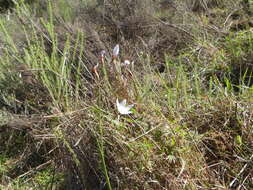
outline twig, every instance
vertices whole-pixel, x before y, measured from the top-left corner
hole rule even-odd
[[[196,37],[192,34],[186,30],[180,27],[178,26],[180,25],[172,24],[168,23],[163,21],[160,19],[156,17],[154,17],[154,18],[164,25],[174,28],[180,30],[191,37],[192,39],[196,39]]]
[[[141,135],[135,138],[130,140],[129,142],[133,142],[139,139],[140,138],[141,138],[146,135],[148,134],[159,127],[160,127],[159,124],[158,126],[151,129],[147,131]]]
[[[240,185],[239,185],[238,189],[240,190],[242,187],[243,186],[245,190],[246,188],[244,186],[245,181],[247,180],[250,175],[250,172],[244,179]]]
[[[32,169],[27,172],[26,172],[23,174],[17,177],[17,178],[21,178],[34,172],[41,169],[45,166],[51,163],[53,161],[51,160],[48,161]]]
[[[49,118],[62,117],[72,115],[76,113],[81,112],[88,109],[87,107],[82,109],[81,109],[68,112],[64,113],[62,113],[62,112],[50,115],[45,116],[42,118]]]
[[[251,161],[249,162],[247,162],[240,171],[237,175],[232,181],[229,185],[230,188],[232,188],[235,182],[238,181],[239,176],[244,172],[250,162],[253,161],[253,154],[252,154],[249,160]]]
[[[236,9],[231,12],[227,17],[223,25],[225,26],[223,27],[225,27],[230,17],[237,11],[241,10],[242,8],[238,9]]]

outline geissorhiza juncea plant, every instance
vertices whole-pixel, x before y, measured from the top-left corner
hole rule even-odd
[[[127,115],[132,113],[131,109],[134,105],[135,104],[127,105],[126,99],[125,99],[120,102],[119,101],[117,98],[116,103],[117,109],[120,114],[123,115]]]
[[[123,99],[129,99],[128,95],[129,89],[128,90],[129,83],[129,79],[132,78],[133,74],[132,75],[131,68],[133,68],[128,66],[134,63],[127,59],[126,59],[122,62],[119,58],[119,45],[117,44],[113,49],[111,60],[107,60],[105,56],[105,54],[106,54],[104,50],[100,52],[99,56],[99,60],[97,64],[92,68],[92,71],[95,76],[96,79],[100,80],[100,75],[98,70],[102,65],[104,76],[102,80],[103,80],[107,82],[109,86],[114,92],[113,92],[116,97],[116,98]],[[124,105],[125,101],[121,101],[123,102],[116,104],[119,105]]]
[[[122,63],[119,59],[118,61],[117,59],[119,55],[119,44],[117,44],[113,49],[111,61],[111,65],[110,63],[109,65],[111,72],[112,75],[117,74],[122,74],[121,71],[121,66],[127,66],[131,64],[133,64],[134,63],[129,61],[131,60],[125,59]],[[105,54],[106,54],[105,50],[102,50],[99,55],[99,61],[92,69],[92,73],[94,73],[97,79],[98,78],[99,80],[99,76],[98,69],[100,65],[101,64],[105,64]]]
[[[105,60],[105,54],[106,54],[105,50],[102,50],[100,53],[99,57],[99,61],[92,69],[92,74],[93,72],[98,79],[100,78],[98,72],[98,68],[100,64],[104,64],[105,62],[104,58]]]
[[[123,60],[125,61],[121,63],[121,65],[126,66],[131,64],[131,62],[127,59],[125,60]]]
[[[99,61],[92,69],[92,74],[93,72],[98,79],[101,78],[99,77],[98,68],[100,64],[104,64],[105,62],[105,54],[106,54],[105,50],[102,50],[99,55]],[[115,63],[116,58],[118,57],[119,51],[119,46],[118,44],[114,47],[112,57],[112,61],[110,62]]]
[[[114,47],[113,52],[112,58],[114,59],[118,57],[119,51],[119,44],[118,44]]]

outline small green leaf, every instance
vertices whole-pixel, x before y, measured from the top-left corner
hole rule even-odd
[[[235,143],[240,146],[242,145],[242,139],[240,135],[237,135],[235,139]]]

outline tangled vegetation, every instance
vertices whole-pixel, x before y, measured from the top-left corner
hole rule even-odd
[[[0,189],[9,190],[48,189],[53,190],[114,189],[253,189],[253,24],[252,20],[253,0],[95,0],[48,0],[0,1],[0,35],[1,39],[0,62]]]

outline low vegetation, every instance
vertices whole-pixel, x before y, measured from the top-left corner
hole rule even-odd
[[[0,60],[0,189],[7,190],[50,189],[54,190],[109,189],[253,189],[253,37],[252,22],[253,0],[186,0],[162,1],[143,0],[139,1],[125,0],[90,1],[86,0],[28,1],[10,1],[0,2],[0,35],[1,39]]]

